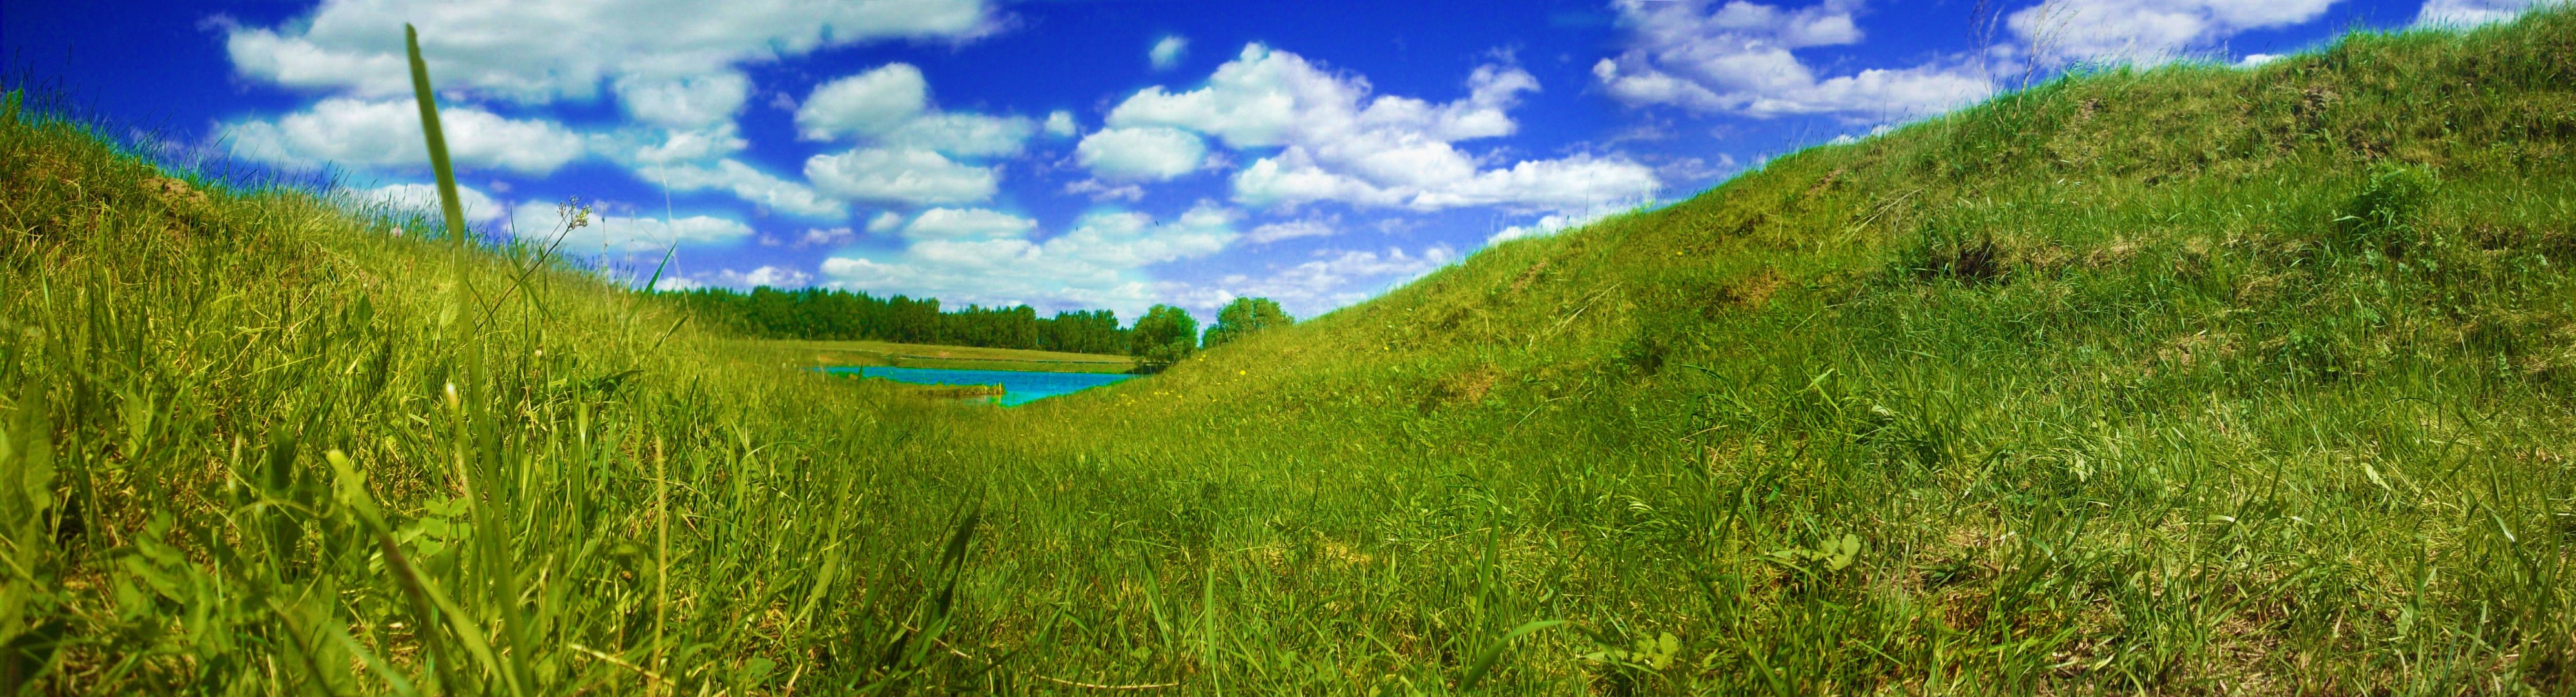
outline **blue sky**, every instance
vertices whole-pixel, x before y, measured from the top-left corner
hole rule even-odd
[[[587,259],[647,270],[676,246],[674,286],[820,286],[1042,310],[1108,308],[1131,320],[1152,303],[1178,304],[1204,316],[1236,296],[1271,296],[1302,317],[1356,302],[1504,238],[1540,234],[1626,208],[1686,197],[1776,154],[1940,112],[2074,64],[2192,59],[2239,63],[2313,47],[2346,30],[2475,23],[2509,17],[2532,0],[1996,0],[1982,24],[1977,0],[1720,2],[1656,0],[1431,3],[896,0],[463,0],[371,0],[87,3],[6,0],[0,36],[17,71],[64,85],[76,102],[194,149],[285,172],[333,172],[361,195],[434,206],[401,52],[401,24],[418,24],[469,204],[478,225],[548,242]],[[599,207],[591,226],[563,233],[554,204],[574,195]]]

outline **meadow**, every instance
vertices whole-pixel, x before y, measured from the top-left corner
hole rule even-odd
[[[782,366],[532,246],[388,234],[437,226],[292,187],[237,187],[165,170],[12,92],[0,109],[0,287],[0,687],[21,694],[1904,694],[2564,694],[2576,689],[2576,410],[2576,10],[2463,33],[2364,34],[2255,68],[2192,64],[2080,72],[1862,141],[1792,153],[1688,200],[1489,249],[1371,301],[1205,352],[1156,375],[1006,410],[944,403]]]

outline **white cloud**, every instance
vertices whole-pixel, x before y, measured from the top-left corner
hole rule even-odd
[[[2530,9],[2544,6],[2568,4],[2568,0],[2428,0],[2420,9],[2416,23],[2419,26],[2468,27],[2510,20]]]
[[[1277,157],[1260,159],[1237,174],[1234,183],[1236,200],[1254,206],[1271,206],[1319,201],[1342,201],[1360,205],[1401,206],[1422,210],[1491,205],[1559,210],[1639,203],[1649,199],[1659,184],[1650,168],[1622,159],[1600,159],[1578,156],[1555,160],[1524,161],[1506,169],[1485,170],[1439,182],[1437,187],[1382,186],[1364,177],[1329,172],[1301,147],[1290,147]]]
[[[690,130],[666,130],[658,135],[660,142],[650,142],[639,130],[599,137],[601,144],[593,147],[596,151],[622,153],[630,166],[638,164],[663,164],[702,161],[725,157],[745,149],[749,144],[739,135],[738,127],[727,121],[709,128]]]
[[[869,221],[866,228],[870,233],[876,233],[880,234],[892,231],[902,225],[905,219],[903,215],[890,211],[880,213]]]
[[[1252,205],[1289,205],[1319,201],[1432,210],[1465,205],[1553,207],[1603,194],[1630,198],[1651,194],[1657,184],[1651,169],[1616,156],[1524,161],[1502,169],[1486,169],[1454,142],[1511,135],[1518,127],[1508,114],[1522,93],[1540,89],[1528,72],[1504,65],[1483,65],[1468,76],[1466,98],[1441,104],[1395,95],[1374,95],[1365,78],[1328,72],[1297,55],[1253,43],[1217,69],[1202,88],[1176,93],[1156,85],[1132,94],[1113,109],[1106,122],[1113,129],[1172,128],[1210,135],[1232,149],[1283,148],[1276,154],[1256,159],[1234,177],[1234,199]],[[1565,179],[1528,187],[1528,178],[1579,175],[1592,180]]]
[[[1043,131],[1050,136],[1060,138],[1072,136],[1078,131],[1078,127],[1071,113],[1064,110],[1057,110],[1049,113],[1044,122]]]
[[[1469,78],[1470,97],[1438,106],[1419,99],[1389,95],[1369,99],[1371,89],[1365,78],[1339,76],[1321,69],[1295,54],[1251,43],[1234,60],[1220,66],[1201,89],[1174,94],[1157,85],[1138,92],[1114,108],[1107,121],[1111,127],[1174,126],[1213,135],[1238,148],[1321,143],[1368,135],[1395,138],[1407,136],[1444,142],[1512,134],[1516,127],[1505,111],[1516,104],[1519,93],[1540,88],[1533,77],[1518,68],[1489,65],[1477,69]]]
[[[1007,156],[1019,153],[1025,141],[1035,133],[1037,127],[1030,119],[1019,117],[997,117],[972,114],[944,113],[919,117],[886,133],[880,141],[888,146],[933,150],[950,156],[973,157]]]
[[[841,78],[818,85],[795,113],[795,121],[805,139],[825,140],[844,135],[882,135],[907,123],[928,110],[927,81],[917,67],[905,63],[892,63],[860,74]]]
[[[753,230],[741,222],[726,218],[700,215],[666,221],[657,218],[599,214],[594,214],[585,227],[563,234],[559,248],[565,254],[579,255],[592,254],[618,255],[662,251],[676,244],[683,246],[706,246],[728,244],[753,235]],[[559,212],[553,204],[531,202],[519,204],[511,213],[520,237],[539,243],[552,243],[559,231]]]
[[[2238,0],[2053,0],[2010,14],[2005,23],[2042,61],[2138,62],[2153,63],[2175,59],[2193,51],[2211,49],[2225,39],[2245,31],[2293,26],[2314,20],[2340,0],[2265,0],[2257,3]]]
[[[851,199],[919,205],[973,203],[990,199],[997,192],[999,175],[993,169],[956,163],[934,151],[863,148],[837,154],[815,156],[808,160],[803,173],[823,192]]]
[[[1102,178],[1117,180],[1168,180],[1193,171],[1201,165],[1206,155],[1206,144],[1196,135],[1180,129],[1165,127],[1132,127],[1101,130],[1085,137],[1076,148],[1076,160]]]
[[[853,76],[837,79],[818,86],[794,115],[802,136],[811,140],[827,140],[839,137],[856,137],[884,147],[935,151],[950,156],[983,157],[1017,154],[1039,126],[1025,117],[936,112],[931,106],[926,79],[916,67],[903,63],[893,63]]]
[[[291,87],[343,91],[377,97],[409,94],[410,86],[400,27],[406,22],[416,24],[429,70],[443,88],[488,94],[525,103],[591,99],[604,80],[627,77],[670,78],[721,73],[735,64],[804,55],[818,49],[891,39],[969,39],[993,27],[986,5],[976,0],[734,0],[722,3],[672,3],[635,0],[561,0],[543,3],[514,0],[325,0],[317,10],[273,28],[242,26],[228,29],[225,47],[240,75]]]
[[[305,111],[289,114],[272,121],[256,119],[221,124],[216,133],[236,157],[302,169],[329,163],[347,167],[426,167],[427,153],[417,108],[410,100],[372,101],[331,97]],[[453,107],[441,109],[441,126],[452,161],[461,169],[480,167],[498,168],[539,175],[548,173],[585,154],[584,137],[551,121],[510,119],[477,109]]]
[[[1178,65],[1179,61],[1185,57],[1188,42],[1186,38],[1178,36],[1165,36],[1156,42],[1149,52],[1149,61],[1152,68],[1157,71],[1168,70]]]
[[[1299,220],[1275,222],[1258,226],[1244,236],[1244,241],[1259,244],[1294,238],[1331,236],[1338,233],[1339,218],[1328,219],[1311,218]]]
[[[357,193],[360,200],[382,204],[397,209],[413,211],[433,216],[442,215],[442,202],[436,186],[432,184],[394,184]],[[471,187],[458,186],[458,195],[461,208],[467,220],[476,223],[488,222],[500,218],[505,212],[504,207],[487,195]]]
[[[1238,213],[1206,202],[1164,222],[1138,212],[1102,211],[1084,215],[1065,233],[1043,241],[1017,237],[916,240],[897,256],[838,256],[825,260],[821,270],[841,287],[872,292],[937,297],[948,303],[1027,304],[1047,310],[1108,307],[1127,317],[1137,316],[1149,305],[1170,300],[1166,286],[1144,276],[1145,269],[1154,265],[1204,257],[1228,247],[1239,235],[1232,227]]]
[[[1435,246],[1410,254],[1399,248],[1389,247],[1383,253],[1353,250],[1318,250],[1316,259],[1277,270],[1268,278],[1228,277],[1211,289],[1223,297],[1265,297],[1281,302],[1293,315],[1309,316],[1361,301],[1381,290],[1412,281],[1460,258],[1459,254],[1448,246]]]
[[[1854,20],[1859,0],[1829,0],[1797,11],[1739,0],[1713,7],[1710,0],[1618,0],[1615,4],[1630,35],[1630,48],[1614,59],[1602,59],[1593,66],[1594,76],[1613,97],[1633,105],[1667,104],[1701,112],[1725,112],[1760,117],[1807,114],[1836,114],[1877,119],[1903,118],[1939,112],[1991,94],[1995,85],[1981,71],[1963,62],[1935,63],[1900,69],[1866,69],[1853,74],[1821,79],[1792,49],[1857,44],[1863,37]]]
[[[1040,126],[1026,117],[939,112],[930,105],[927,81],[915,66],[893,63],[819,85],[796,113],[795,120],[804,139],[823,140],[847,137],[857,140],[860,146],[844,153],[813,156],[805,165],[806,178],[825,193],[848,199],[918,205],[972,203],[990,199],[998,189],[999,170],[961,162],[951,158],[990,158],[1018,154]]]
[[[1576,156],[1554,160],[1522,161],[1506,169],[1485,170],[1468,179],[1414,196],[1409,205],[1418,208],[1439,208],[1509,204],[1556,209],[1643,202],[1658,185],[1651,169],[1625,160]]]
[[[659,290],[674,291],[713,287],[726,287],[740,289],[764,287],[788,289],[805,287],[812,284],[812,275],[802,271],[774,266],[763,265],[747,273],[728,268],[713,272],[691,274],[684,278],[666,277],[656,284]]]
[[[884,213],[876,213],[876,219],[868,219],[868,231],[876,231],[876,234],[884,234],[884,231],[892,231],[904,223],[904,213],[896,213],[896,211],[884,211]]]
[[[670,78],[650,78],[632,75],[619,78],[615,83],[615,90],[629,115],[640,121],[673,129],[703,129],[730,123],[745,102],[749,91],[749,79],[738,72],[727,71],[708,74]]]
[[[2245,55],[2237,64],[2241,67],[2258,67],[2283,57],[2276,54],[2260,53]]]
[[[808,218],[838,219],[847,215],[848,209],[843,203],[820,196],[812,187],[780,178],[733,159],[725,159],[710,165],[680,165],[638,169],[638,174],[646,174],[675,191],[721,189],[732,193],[742,200],[775,211]]]
[[[1089,178],[1068,183],[1063,189],[1064,193],[1088,195],[1094,201],[1122,200],[1132,202],[1140,201],[1145,196],[1141,186],[1133,183],[1113,185],[1094,178]]]
[[[1036,227],[1035,221],[1005,213],[983,209],[932,208],[919,214],[903,230],[905,237],[917,239],[982,239],[1018,237]]]
[[[1486,244],[1491,245],[1515,239],[1553,235],[1564,230],[1587,225],[1623,210],[1604,207],[1575,213],[1546,215],[1526,225],[1511,226],[1498,231],[1487,239]]]
[[[760,243],[765,246],[773,246],[788,245],[795,249],[838,246],[849,243],[857,237],[851,227],[833,227],[831,228],[810,228],[790,242],[764,235],[759,237]]]

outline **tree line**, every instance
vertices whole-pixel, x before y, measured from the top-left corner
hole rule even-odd
[[[1114,312],[1107,310],[1057,312],[1051,317],[1041,317],[1028,306],[988,307],[977,305],[943,311],[937,298],[879,297],[862,292],[813,288],[786,290],[762,287],[745,292],[717,287],[657,293],[687,308],[703,322],[756,338],[825,340],[867,340],[1107,354],[1128,353],[1130,332],[1121,328]]]
[[[986,307],[978,305],[943,311],[939,300],[898,295],[882,298],[862,292],[815,288],[788,290],[761,287],[745,292],[720,287],[656,293],[683,306],[701,322],[754,338],[821,340],[876,340],[893,342],[1133,355],[1151,370],[1171,365],[1203,347],[1211,348],[1269,328],[1284,327],[1295,323],[1276,302],[1263,298],[1237,298],[1219,311],[1217,319],[1202,335],[1197,322],[1184,308],[1156,304],[1130,328],[1122,328],[1113,310],[1063,311],[1041,318],[1030,306]]]

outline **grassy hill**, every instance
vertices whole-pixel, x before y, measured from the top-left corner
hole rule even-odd
[[[2576,471],[2576,13],[2558,11],[2467,34],[2364,35],[2254,69],[2187,65],[2062,79],[1870,140],[1788,155],[1689,201],[1487,251],[1371,302],[1205,353],[1160,375],[1008,410],[947,406],[743,359],[628,294],[517,249],[463,255],[298,191],[224,191],[171,178],[11,99],[0,133],[0,387],[8,406],[0,459],[0,687],[71,693],[1097,693],[1893,693],[2563,694],[2576,687]]]

